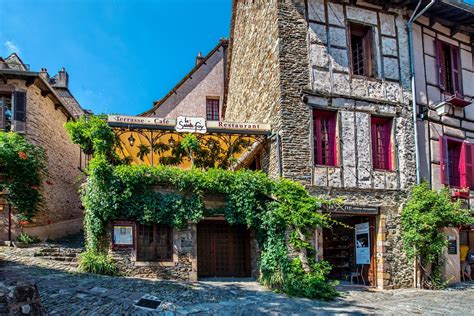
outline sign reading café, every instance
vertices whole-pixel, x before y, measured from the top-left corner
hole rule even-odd
[[[116,127],[141,128],[158,129],[173,129],[178,132],[195,133],[199,133],[214,132],[243,133],[247,132],[251,134],[268,134],[271,132],[271,128],[270,124],[217,121],[207,121],[201,117],[193,117],[179,116],[177,119],[167,118],[145,117],[137,116],[109,115],[108,120],[109,125]]]

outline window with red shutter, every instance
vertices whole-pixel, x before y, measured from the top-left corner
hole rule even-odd
[[[219,99],[215,98],[207,98],[206,101],[206,119],[209,121],[219,121]]]
[[[337,162],[336,137],[336,112],[317,110],[313,110],[313,128],[314,150],[314,160],[316,165],[336,166]]]
[[[462,150],[461,173],[461,187],[466,188],[474,188],[474,144],[466,142],[464,142]]]
[[[392,170],[391,143],[391,135],[392,119],[389,118],[373,117],[371,119],[372,145],[373,169]]]
[[[437,40],[436,44],[437,50],[438,83],[441,90],[448,94],[458,96],[462,96],[462,80],[460,58],[459,47]]]

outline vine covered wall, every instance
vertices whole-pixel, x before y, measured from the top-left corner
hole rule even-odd
[[[135,220],[141,223],[156,223],[167,224],[174,228],[184,228],[189,222],[196,223],[205,217],[220,214],[231,224],[243,224],[255,230],[261,252],[260,263],[260,281],[267,286],[295,295],[316,298],[328,299],[334,297],[337,293],[326,277],[330,267],[326,262],[316,262],[315,250],[309,241],[316,227],[328,226],[331,222],[329,217],[321,213],[321,209],[330,202],[320,198],[311,196],[301,184],[285,179],[271,179],[263,172],[243,170],[235,172],[221,169],[194,169],[185,171],[177,168],[165,166],[152,167],[144,165],[133,165],[121,164],[113,154],[116,143],[113,132],[107,125],[105,121],[92,117],[88,121],[70,122],[67,127],[74,141],[94,154],[88,168],[88,178],[81,193],[85,211],[86,246],[89,251],[105,253],[108,249],[106,225],[116,219],[125,219]],[[204,205],[204,195],[217,194],[226,196],[225,206],[217,209],[207,209]],[[289,258],[287,242],[300,254],[298,258]],[[172,191],[155,189],[163,186],[175,189]]]

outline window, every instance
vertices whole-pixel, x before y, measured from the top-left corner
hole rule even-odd
[[[373,117],[371,119],[372,145],[373,167],[375,169],[388,170],[392,170],[391,161],[391,119],[387,118]]]
[[[336,146],[336,112],[317,110],[313,110],[313,128],[314,150],[315,165],[336,166],[337,162],[336,155],[337,155]]]
[[[172,228],[167,225],[160,225],[156,224],[152,225],[146,225],[138,224],[137,245],[137,261],[146,261],[150,262],[157,261],[172,261]]]
[[[0,129],[2,129],[5,131],[11,131],[12,119],[12,104],[11,95],[0,95]]]
[[[462,96],[462,89],[461,70],[459,48],[450,44],[442,42],[438,40],[436,43],[437,47],[437,62],[439,78],[439,83],[440,89],[444,91],[445,93],[458,96]]]
[[[206,103],[206,119],[209,121],[219,121],[219,99],[215,98],[207,98]]]
[[[373,31],[371,27],[362,24],[350,23],[349,26],[351,57],[352,74],[356,75],[372,77],[374,76],[373,55]]]
[[[440,138],[440,157],[441,179],[441,183],[454,187],[469,187],[474,188],[474,145],[470,143],[460,140],[444,136]]]
[[[0,129],[6,131],[25,132],[26,128],[26,92],[16,91],[11,94],[0,94]]]

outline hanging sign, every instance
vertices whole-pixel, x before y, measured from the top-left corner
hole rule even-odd
[[[145,125],[168,126],[172,126],[176,123],[174,119],[165,118],[151,117],[134,116],[112,115],[108,115],[108,123],[120,123],[134,125]]]
[[[370,264],[370,241],[369,226],[369,222],[358,224],[355,225],[355,231],[356,253],[356,264]]]
[[[178,116],[176,123],[175,129],[178,133],[179,132],[200,133],[205,134],[207,131],[205,118],[199,117],[192,117]]]

